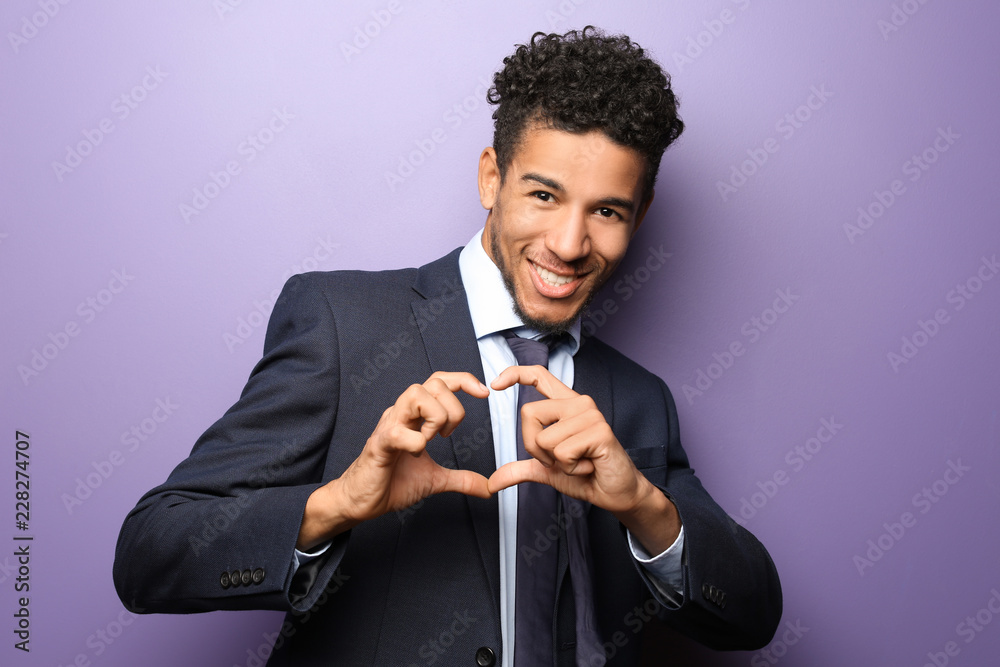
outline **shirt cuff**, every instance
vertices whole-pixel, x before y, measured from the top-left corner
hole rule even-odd
[[[330,541],[313,551],[309,552],[304,552],[297,549],[294,550],[293,559],[293,567],[292,574],[295,574],[301,565],[303,565],[320,556],[328,550],[332,543],[332,541]]]
[[[655,556],[650,556],[638,541],[633,538],[632,533],[626,530],[629,546],[633,556],[649,576],[650,580],[660,595],[670,603],[671,608],[679,608],[683,601],[683,578],[682,559],[684,543],[684,527],[682,526],[673,544],[661,553]]]

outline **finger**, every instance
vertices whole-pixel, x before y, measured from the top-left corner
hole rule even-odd
[[[434,378],[440,379],[451,392],[461,391],[478,398],[486,398],[489,394],[489,388],[477,379],[472,373],[464,372],[457,372],[437,371],[431,375],[429,379]]]
[[[578,431],[574,428],[568,427],[563,432],[550,437],[549,432],[561,426],[561,422],[535,434],[524,436],[525,449],[532,457],[540,462],[544,467],[571,475],[587,475],[593,473],[595,468],[592,458],[600,454],[598,444],[591,433]]]
[[[550,485],[551,477],[549,471],[545,468],[536,459],[526,459],[505,464],[493,472],[488,481],[488,488],[491,494],[526,481],[545,483]]]
[[[404,425],[412,430],[418,431],[422,434],[425,441],[430,439],[443,427],[448,424],[448,410],[422,385],[414,384],[407,388],[397,400],[398,417],[395,421]]]
[[[496,390],[502,390],[518,384],[535,386],[541,394],[547,398],[571,398],[579,395],[561,382],[544,367],[536,366],[510,366],[502,372],[491,382],[491,387]]]
[[[543,431],[545,425],[533,417],[531,412],[527,410],[528,404],[522,408],[521,420],[522,438],[525,450],[530,456],[537,460],[545,467],[550,467],[554,462],[554,457],[550,451],[551,446],[547,447],[540,443],[538,438]]]
[[[532,424],[531,436],[537,446],[551,454],[555,449],[576,436],[580,435],[595,448],[602,444],[614,441],[614,434],[601,415],[592,412],[564,415],[561,410],[555,411],[542,404],[556,402],[555,401],[538,401],[539,405],[531,404],[532,410],[526,410],[527,414],[522,414],[522,422],[526,419]]]
[[[445,408],[447,416],[443,423],[424,424],[421,429],[429,440],[437,433],[445,437],[451,434],[464,418],[466,412],[454,392],[461,391],[478,398],[487,398],[490,389],[469,372],[457,372],[437,371],[430,376],[424,385],[435,399]]]
[[[467,470],[455,470],[441,467],[436,479],[432,493],[453,492],[484,498],[489,498],[491,494],[487,478],[479,473]]]
[[[546,399],[531,402],[524,405],[521,411],[522,437],[527,452],[546,466],[551,466],[554,461],[552,449],[564,439],[585,428],[592,421],[592,417],[583,417],[575,412],[576,408],[572,399]],[[557,429],[554,433],[548,434],[552,429]],[[568,424],[563,426],[564,420]]]
[[[553,463],[550,468],[571,476],[587,476],[593,474],[596,469],[595,459],[602,455],[599,447],[588,433],[577,433],[572,436],[563,440],[552,449]]]
[[[446,421],[440,427],[439,434],[446,437],[461,423],[465,416],[465,410],[458,398],[441,379],[433,376],[423,384],[427,390],[439,403],[445,409],[447,416]]]
[[[376,437],[372,439],[373,447],[370,452],[375,456],[377,463],[384,466],[393,464],[398,454],[402,452],[406,452],[418,457],[425,450],[428,440],[419,432],[408,428],[403,424],[396,423],[388,426]]]

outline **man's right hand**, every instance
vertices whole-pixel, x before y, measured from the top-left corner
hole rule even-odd
[[[465,417],[465,411],[454,392],[461,390],[474,397],[487,398],[490,390],[471,374],[464,372],[435,372],[422,384],[411,385],[399,397],[395,403],[383,412],[379,422],[360,455],[341,476],[314,491],[307,502],[297,544],[298,549],[307,550],[362,522],[411,505],[433,494],[452,491],[484,498],[490,497],[487,478],[473,471],[447,469],[438,464],[425,452],[428,441],[436,435],[448,437]]]

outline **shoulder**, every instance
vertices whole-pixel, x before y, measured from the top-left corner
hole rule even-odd
[[[461,288],[458,264],[459,247],[447,255],[422,266],[383,270],[339,270],[298,274],[289,278],[278,299],[293,304],[323,300],[333,309],[361,306],[365,308],[378,308],[380,304],[393,303],[437,295],[441,291],[454,291]]]
[[[264,351],[272,348],[278,341],[301,336],[304,332],[314,333],[318,340],[332,341],[339,338],[349,341],[365,340],[386,326],[397,326],[409,316],[410,306],[416,295],[412,288],[417,269],[400,269],[385,271],[368,271],[346,270],[297,274],[288,279],[275,303],[269,320]]]
[[[378,338],[385,333],[415,326],[414,304],[445,294],[449,300],[461,289],[456,250],[448,255],[423,266],[375,271],[355,270],[341,270],[298,274],[288,279],[275,302],[269,324],[265,350],[270,339],[276,340],[305,329],[330,332],[349,343]]]
[[[279,300],[295,301],[322,298],[331,302],[342,302],[354,295],[370,297],[374,293],[411,292],[417,273],[417,268],[400,269],[377,271],[351,270],[341,270],[321,272],[311,272],[294,275],[287,280],[282,290]]]

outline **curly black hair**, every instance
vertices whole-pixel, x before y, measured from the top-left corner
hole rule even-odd
[[[683,131],[684,125],[677,112],[678,101],[670,86],[670,77],[640,46],[624,35],[609,36],[593,26],[587,26],[582,31],[572,30],[563,35],[536,32],[528,44],[518,45],[514,53],[504,59],[504,67],[493,76],[493,85],[487,92],[487,101],[497,106],[492,116],[496,125],[493,143],[502,180],[524,131],[534,124],[576,133],[601,130],[615,143],[635,150],[645,157],[647,164],[644,187],[644,200],[652,191],[663,152]]]

